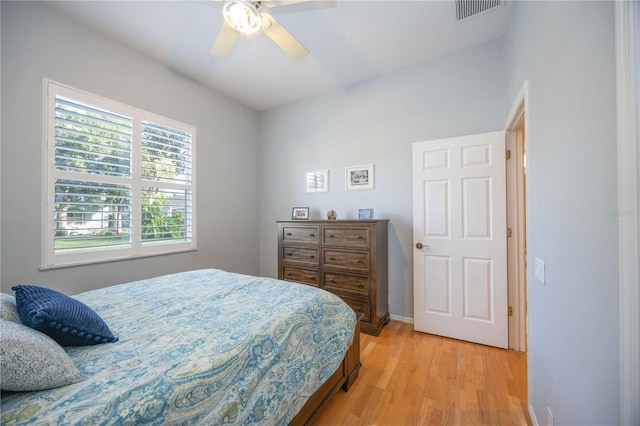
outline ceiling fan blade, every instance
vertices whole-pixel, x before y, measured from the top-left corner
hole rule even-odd
[[[272,0],[270,1],[263,1],[261,2],[263,6],[270,8],[274,8],[275,7],[291,5],[291,4],[306,3],[312,1],[316,1],[314,0]]]
[[[211,7],[222,8],[224,5],[224,0],[187,0],[192,3]]]
[[[279,23],[275,19],[273,16],[263,11],[261,14],[263,21],[262,31],[278,45],[278,46],[295,60],[300,61],[308,55],[309,51]]]
[[[284,1],[263,1],[261,4],[267,8],[277,8],[278,15],[290,13],[303,12],[316,11],[324,9],[336,8],[336,0],[286,0]]]
[[[211,50],[211,55],[221,56],[225,56],[229,54],[233,47],[239,35],[239,33],[235,30],[225,21],[224,21],[219,33]]]

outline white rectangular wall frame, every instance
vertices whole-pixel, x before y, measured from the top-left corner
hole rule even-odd
[[[628,425],[640,424],[640,337],[638,333],[640,298],[638,284],[640,273],[639,257],[640,233],[640,201],[638,196],[639,186],[640,162],[639,158],[640,148],[638,109],[640,86],[638,75],[640,71],[640,4],[636,2],[615,2],[616,46],[616,75],[617,107],[618,193],[619,250],[620,292],[620,360],[621,424]]]

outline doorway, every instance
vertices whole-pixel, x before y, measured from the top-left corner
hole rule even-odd
[[[509,320],[509,348],[523,352],[527,352],[528,341],[527,290],[527,240],[526,167],[528,82],[525,81],[516,99],[505,124],[506,136],[507,158],[506,166],[507,184],[507,245]]]
[[[526,153],[528,86],[525,82],[507,119],[505,131],[423,142],[413,144],[414,266],[414,326],[416,330],[484,344],[527,352],[527,256]],[[496,252],[480,244],[495,244]]]

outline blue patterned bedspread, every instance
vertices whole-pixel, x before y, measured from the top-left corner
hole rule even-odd
[[[86,424],[107,425],[134,424],[206,425],[233,424],[287,424],[322,383],[336,371],[353,339],[356,318],[352,310],[336,296],[312,287],[271,279],[235,274],[217,270],[197,270],[130,283],[82,293],[74,297],[90,306],[102,316],[120,341],[96,346],[65,348],[87,380],[82,382],[53,390],[7,394],[2,397],[2,424]]]

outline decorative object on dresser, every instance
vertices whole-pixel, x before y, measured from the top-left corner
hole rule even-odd
[[[314,220],[303,223],[292,221],[278,221],[278,279],[298,282],[322,288],[339,296],[352,307],[355,312],[363,314],[361,325],[362,332],[377,336],[383,326],[389,322],[388,303],[388,282],[387,219],[380,220]]]
[[[336,220],[337,218],[337,212],[334,210],[329,210],[327,214],[327,219],[330,220]]]

